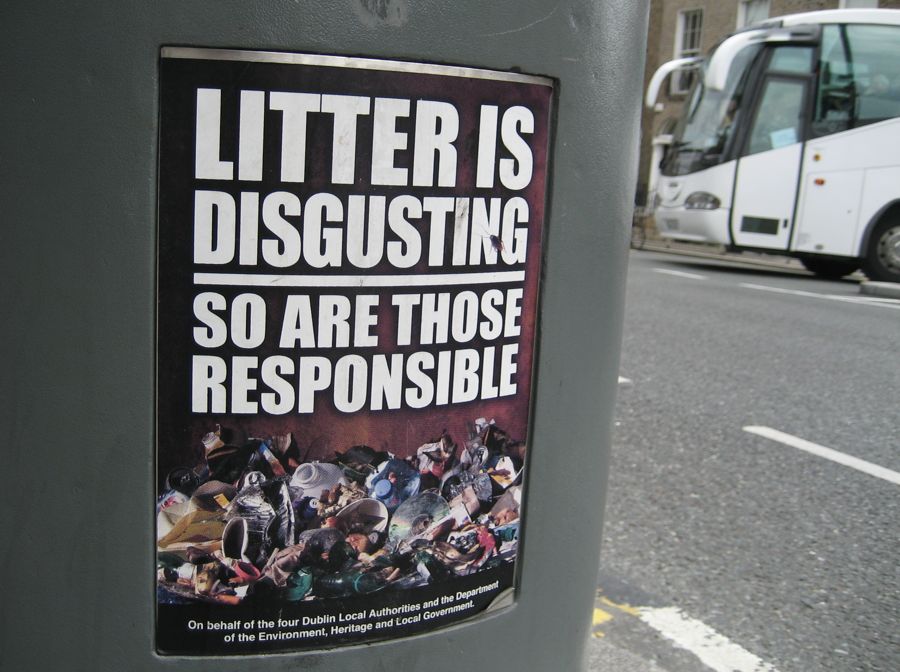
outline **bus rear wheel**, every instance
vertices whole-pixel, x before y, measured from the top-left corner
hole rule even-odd
[[[859,268],[859,262],[854,259],[843,259],[815,256],[805,256],[800,258],[801,262],[806,269],[818,276],[829,279],[838,279],[847,275],[855,271]]]
[[[863,266],[863,270],[870,280],[893,282],[900,282],[900,219],[892,218],[884,220],[878,224],[872,232]]]

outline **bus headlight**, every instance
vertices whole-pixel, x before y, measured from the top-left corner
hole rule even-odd
[[[715,210],[720,207],[720,200],[715,196],[707,192],[699,191],[690,194],[685,200],[685,209]]]

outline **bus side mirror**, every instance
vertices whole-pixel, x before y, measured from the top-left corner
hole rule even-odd
[[[698,67],[703,58],[697,57],[690,57],[686,58],[676,59],[663,64],[656,71],[649,82],[645,99],[645,106],[649,109],[655,108],[659,92],[666,78],[673,72],[680,69],[690,67]]]
[[[714,51],[708,63],[704,78],[704,84],[707,89],[721,91],[725,88],[727,77],[733,62],[738,53],[750,44],[758,41],[765,36],[767,31],[761,30],[751,30],[732,35],[723,41]]]

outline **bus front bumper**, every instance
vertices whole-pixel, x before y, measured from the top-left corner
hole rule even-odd
[[[672,207],[658,206],[654,214],[655,224],[659,234],[663,239],[668,239],[711,244],[727,245],[731,244],[729,229],[729,210],[722,208],[711,210],[689,209],[682,207]]]

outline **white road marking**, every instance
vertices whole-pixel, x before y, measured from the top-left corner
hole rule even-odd
[[[657,268],[653,268],[653,271],[657,273],[675,276],[684,278],[700,280],[707,280],[706,276],[701,275],[697,274],[673,270],[667,269]]]
[[[774,667],[730,640],[702,622],[692,618],[676,607],[653,608],[641,606],[638,610],[640,619],[677,645],[689,651],[699,658],[701,662],[716,672],[777,672]]]
[[[875,464],[811,442],[789,434],[765,426],[747,426],[742,429],[747,432],[808,452],[812,454],[858,470],[875,477],[900,485],[900,473]]]
[[[873,301],[870,297],[864,296],[848,296],[818,293],[800,290],[791,290],[782,288],[750,283],[739,283],[741,287],[763,291],[804,297],[821,299],[872,306],[894,309],[896,310],[900,309],[900,300],[879,298]]]
[[[900,299],[882,297],[871,295],[863,295],[865,296],[851,297],[847,297],[852,298],[861,303],[875,303],[892,304],[896,305],[900,304]]]

